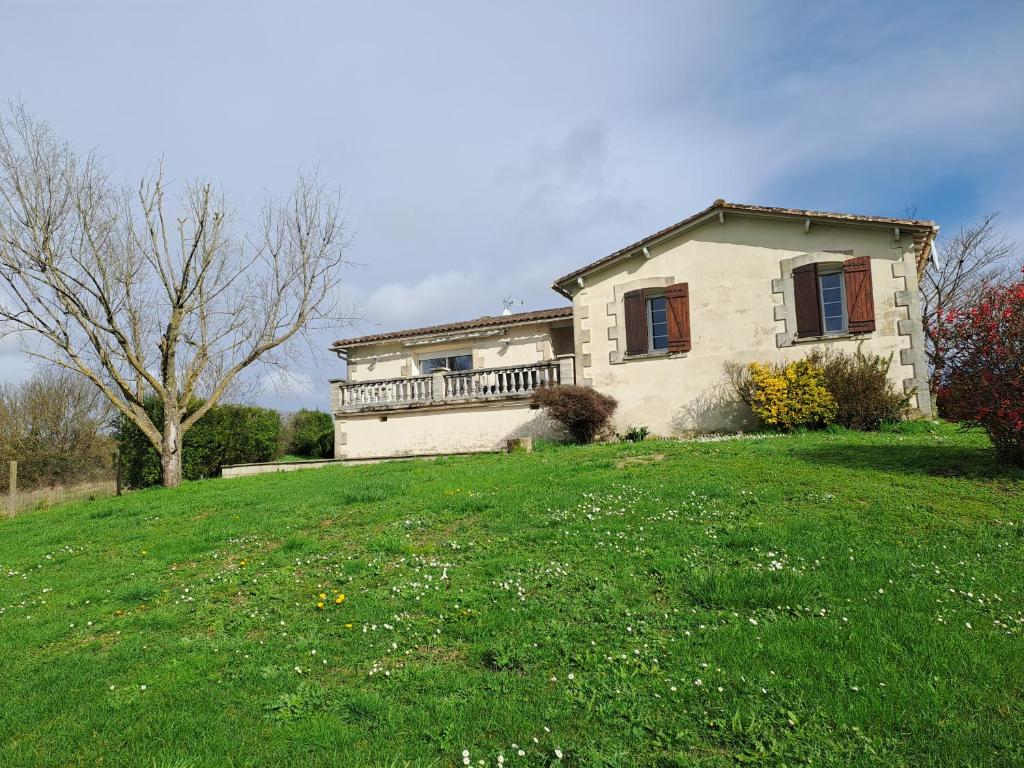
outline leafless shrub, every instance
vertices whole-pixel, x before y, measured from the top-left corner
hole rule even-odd
[[[563,425],[576,442],[584,444],[592,442],[601,431],[607,428],[611,417],[617,406],[616,400],[589,387],[573,385],[555,385],[540,388],[535,393],[533,398],[534,402],[544,408],[550,417]]]
[[[849,429],[868,431],[879,429],[883,423],[897,421],[904,416],[909,406],[910,395],[898,391],[888,376],[893,357],[863,352],[859,345],[852,355],[832,348],[818,349],[811,352],[809,359],[823,370],[825,386],[836,402],[837,408],[834,423]]]

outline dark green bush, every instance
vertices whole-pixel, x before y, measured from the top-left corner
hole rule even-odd
[[[850,429],[866,431],[877,430],[885,423],[898,421],[903,418],[909,406],[910,396],[897,391],[888,375],[893,355],[884,356],[863,352],[859,346],[852,354],[829,349],[812,351],[808,359],[823,370],[825,387],[835,400],[837,407],[834,423]]]
[[[316,410],[302,409],[291,416],[286,427],[289,437],[285,446],[285,451],[293,455],[311,458],[331,458],[333,454],[333,420],[330,414]]]
[[[276,458],[281,423],[279,414],[274,410],[235,404],[221,404],[213,407],[184,434],[182,455],[183,475],[186,481],[218,476],[222,466],[230,464],[266,461]],[[123,417],[119,422],[116,436],[121,458],[124,484],[130,488],[139,488],[160,484],[161,470],[159,456],[139,428]],[[146,410],[153,422],[162,428],[163,414],[162,403],[154,398],[146,401]],[[189,411],[194,412],[201,402],[190,403]]]
[[[618,435],[619,439],[626,442],[642,442],[649,436],[650,432],[649,428],[646,426],[634,426],[630,425],[625,433]]]

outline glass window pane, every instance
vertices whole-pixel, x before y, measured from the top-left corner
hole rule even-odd
[[[652,351],[668,349],[667,299],[663,296],[658,296],[648,299],[648,318],[650,343]]]
[[[831,288],[839,288],[841,284],[840,280],[841,276],[839,273],[828,273],[821,275],[820,280],[822,289]]]
[[[826,303],[836,303],[841,302],[841,296],[842,298],[841,290],[837,288],[832,288],[830,289],[823,289],[822,294],[822,300]]]
[[[828,333],[835,332],[842,332],[845,328],[845,317],[843,297],[842,274],[837,272],[820,275],[819,280],[824,331]]]
[[[472,370],[472,354],[460,355],[432,358],[425,358],[420,361],[420,368],[421,374],[426,375],[440,368],[446,368],[452,371],[459,371]]]
[[[826,317],[825,320],[825,332],[837,332],[843,330],[843,318],[840,316]]]

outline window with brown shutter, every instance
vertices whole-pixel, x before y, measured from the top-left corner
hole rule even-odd
[[[624,295],[624,314],[626,334],[626,352],[629,356],[648,353],[648,335],[647,310],[644,289],[627,291]]]
[[[870,257],[854,257],[843,262],[843,269],[848,317],[848,329],[851,334],[871,332],[875,330],[875,318],[872,286]]]
[[[795,268],[793,272],[794,294],[796,308],[797,336],[801,338],[819,336],[823,334],[818,274],[818,265],[814,263]]]
[[[670,353],[691,351],[691,339],[688,283],[679,283],[667,287],[665,291],[668,307],[668,349]]]

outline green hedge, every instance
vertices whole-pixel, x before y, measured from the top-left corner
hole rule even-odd
[[[333,454],[333,420],[330,414],[316,410],[301,409],[291,417],[289,426],[291,433],[287,448],[288,453],[298,456],[314,458],[331,458]]]
[[[193,480],[219,476],[222,465],[266,461],[276,459],[281,423],[278,411],[258,407],[230,404],[221,404],[213,407],[184,434],[182,459],[184,480]],[[161,470],[159,455],[142,433],[133,423],[122,417],[116,435],[121,458],[124,484],[130,488],[140,488],[160,484]],[[146,402],[146,409],[155,424],[163,425],[163,404],[154,398]],[[201,403],[191,403],[189,411],[194,411]]]

